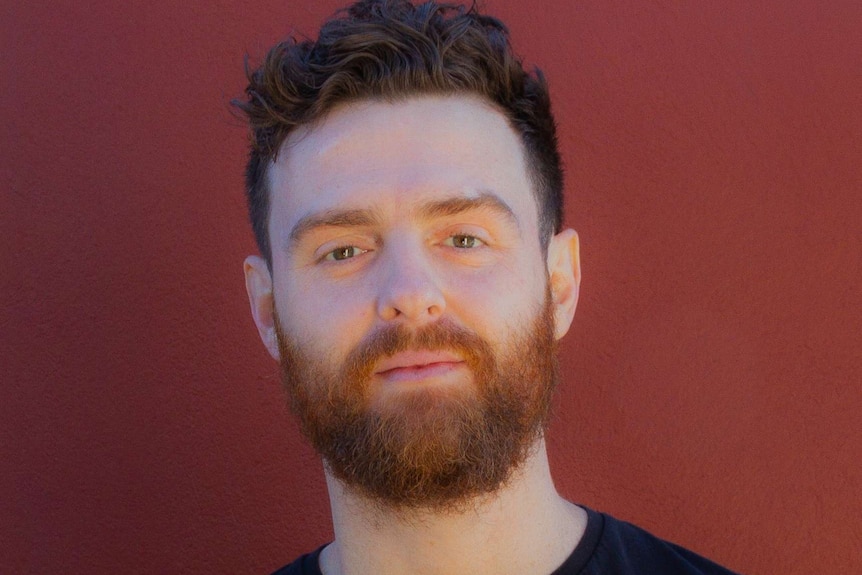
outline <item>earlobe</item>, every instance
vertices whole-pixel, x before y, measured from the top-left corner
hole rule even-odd
[[[272,278],[265,260],[259,256],[248,256],[244,262],[245,283],[253,318],[262,341],[273,358],[279,361],[279,351],[275,327],[274,304]]]
[[[579,239],[577,233],[571,229],[567,229],[552,237],[548,249],[548,274],[553,302],[555,329],[555,336],[558,340],[563,337],[568,331],[573,319],[578,299],[581,274],[579,252]]]

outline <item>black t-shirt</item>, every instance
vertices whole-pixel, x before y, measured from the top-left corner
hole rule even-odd
[[[662,540],[635,526],[607,515],[584,508],[588,515],[587,527],[581,540],[566,561],[550,575],[734,575],[730,571],[694,553],[676,545]],[[292,563],[277,571],[272,575],[322,575],[318,560],[322,548],[302,556]]]

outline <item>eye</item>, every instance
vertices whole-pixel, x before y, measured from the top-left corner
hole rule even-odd
[[[341,261],[356,257],[367,251],[355,246],[342,246],[331,251],[326,254],[323,259],[327,261]]]
[[[448,237],[444,242],[445,245],[461,249],[468,249],[480,246],[483,242],[477,237],[467,234],[455,234]]]

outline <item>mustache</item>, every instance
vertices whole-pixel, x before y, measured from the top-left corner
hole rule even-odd
[[[409,328],[403,325],[392,325],[383,327],[369,335],[349,353],[344,364],[344,376],[355,381],[368,381],[377,362],[383,359],[404,351],[438,351],[442,350],[453,351],[460,355],[470,368],[477,369],[483,361],[493,361],[494,354],[489,343],[474,332],[446,321],[440,321],[418,328]],[[487,369],[494,366],[483,366]]]

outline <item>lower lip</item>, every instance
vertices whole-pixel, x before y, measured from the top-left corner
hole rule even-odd
[[[424,380],[446,376],[460,367],[463,362],[437,362],[439,363],[428,364],[420,366],[414,366],[391,369],[377,374],[377,376],[389,382],[420,382]]]

